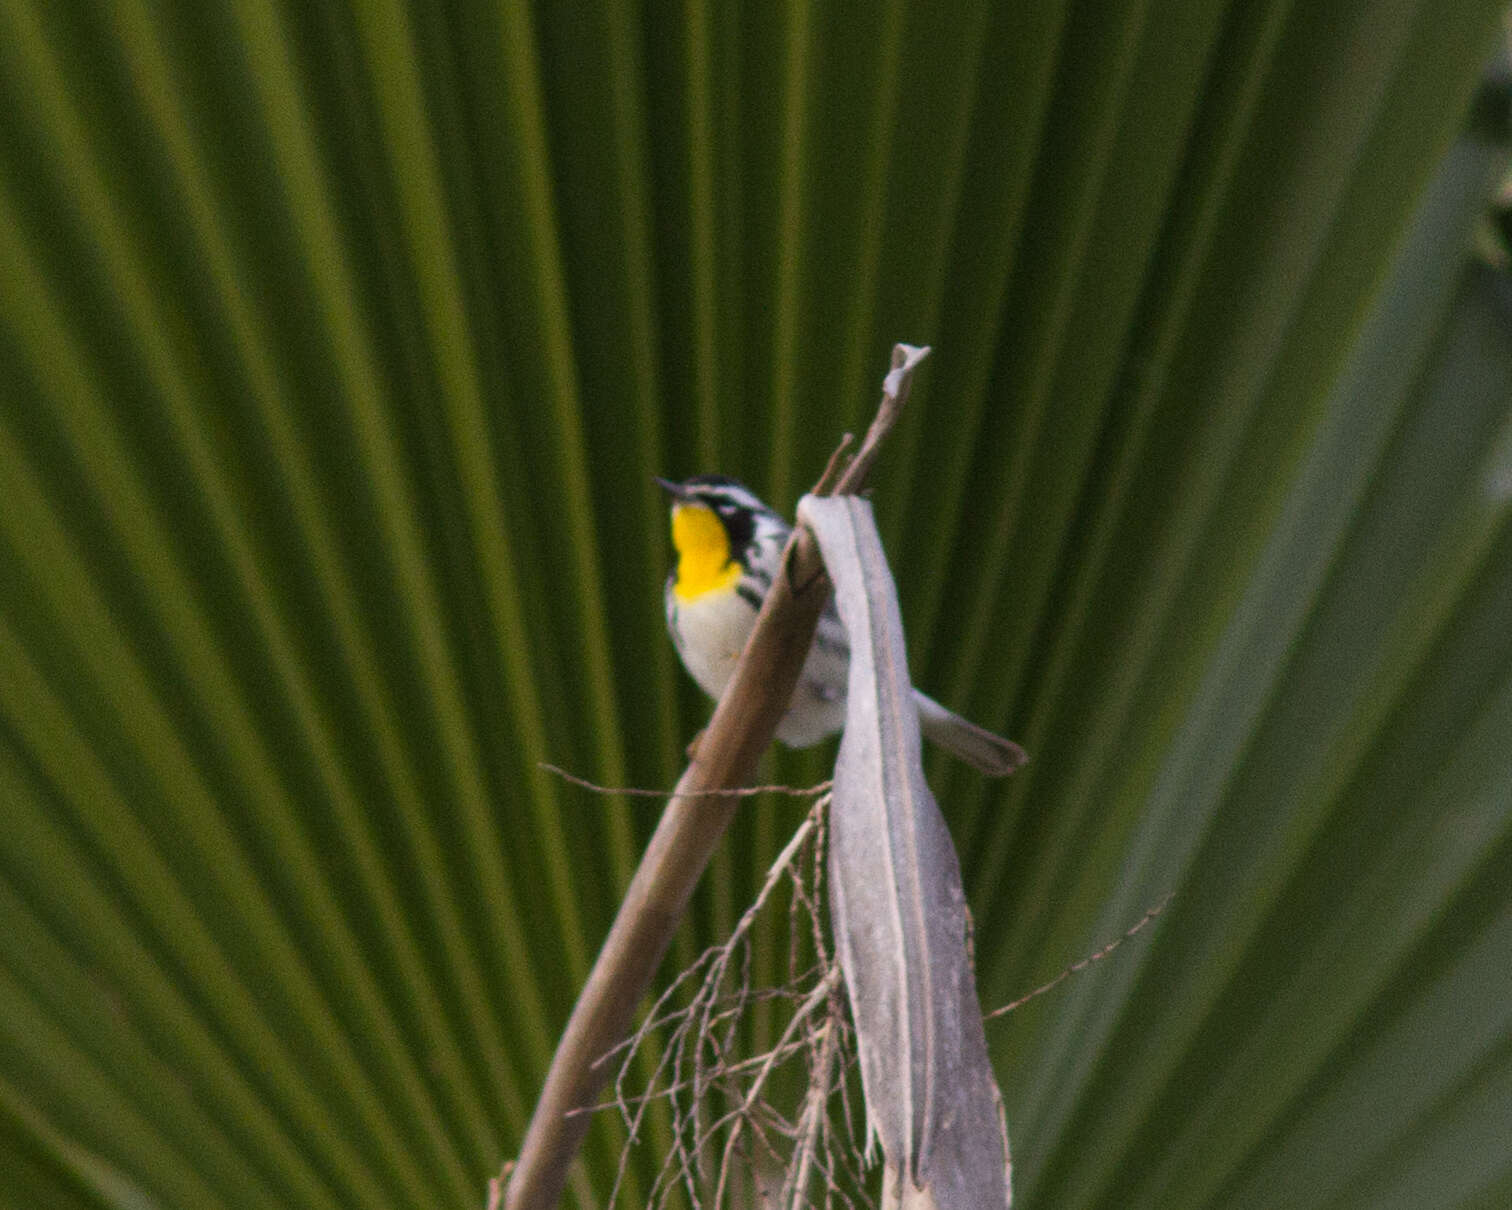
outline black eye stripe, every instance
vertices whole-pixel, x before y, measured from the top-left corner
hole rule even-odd
[[[784,520],[738,482],[722,476],[704,475],[685,480],[681,487],[683,500],[706,508],[715,514],[726,531],[733,557],[747,564],[775,532],[780,536],[786,533],[788,526]]]

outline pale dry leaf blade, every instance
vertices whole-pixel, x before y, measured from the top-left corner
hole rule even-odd
[[[919,724],[907,671],[906,648],[897,597],[869,503],[852,495],[800,501],[799,517],[815,533],[851,645],[846,724],[836,765],[830,823],[831,915],[857,1033],[869,1134],[881,1143],[886,1163],[884,1205],[972,1209],[1010,1204],[1009,1165],[996,1082],[989,1061],[966,939],[967,914],[958,861],[948,829],[923,776]]]

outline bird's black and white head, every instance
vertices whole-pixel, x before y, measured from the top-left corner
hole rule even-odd
[[[671,513],[672,536],[677,560],[670,582],[675,594],[684,601],[693,601],[710,592],[734,591],[744,573],[754,573],[769,584],[774,562],[790,529],[786,522],[741,483],[723,476],[702,475],[677,483],[658,478],[657,482],[672,496]]]

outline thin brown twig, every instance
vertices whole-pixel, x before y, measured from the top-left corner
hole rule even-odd
[[[637,1049],[650,1035],[663,1027],[684,1021],[688,1012],[687,1007],[661,1012],[661,1006],[676,988],[675,984],[664,994],[636,1032],[605,1054],[606,1059]],[[772,988],[749,991],[743,997],[743,1001],[797,1000],[800,995],[790,988]],[[745,1011],[746,1003],[738,1003],[715,1011],[708,1019],[711,1030],[709,1044],[713,1044],[711,1029],[737,1019]],[[626,1103],[634,1103],[635,1097],[618,1097],[614,1100],[568,1110],[571,1115],[591,1114]],[[686,982],[724,947],[712,947],[679,976],[679,983]],[[795,978],[800,981],[816,972],[821,967],[814,967]],[[674,1035],[687,1029],[685,1024],[674,1029]],[[653,1074],[653,1079],[660,1075],[660,1067]]]
[[[1049,981],[1026,994],[984,1015],[983,1020],[988,1021],[1007,1014],[1053,989],[1072,975],[1107,957],[1125,942],[1143,929],[1165,910],[1174,895],[1173,891],[1168,893],[1122,934],[1093,953],[1071,964]]]
[[[740,1134],[741,1123],[746,1120],[777,1063],[777,1050],[783,1048],[818,1005],[827,1001],[831,992],[839,983],[840,969],[834,966],[823,980],[801,1004],[787,1024],[774,1050],[768,1054],[747,1092],[744,1102],[733,1122],[731,1137],[726,1144],[714,1201],[716,1207],[723,1206],[730,1158]]]
[[[686,798],[730,798],[751,797],[767,793],[798,798],[819,796],[832,789],[832,781],[827,780],[808,787],[773,784],[693,792],[630,787],[607,787],[572,773],[549,762],[537,762],[537,767],[570,783],[603,795],[669,799],[675,796]]]
[[[488,1186],[488,1199],[486,1205],[486,1210],[500,1210],[503,1203],[504,1191],[515,1166],[514,1161],[506,1161],[498,1175],[490,1179]]]
[[[816,1065],[813,1072],[800,1126],[799,1161],[788,1185],[784,1188],[782,1202],[793,1210],[798,1210],[801,1198],[805,1197],[825,1115],[824,1109],[828,1099],[830,1080],[830,1068],[833,1062],[836,1031],[832,1017],[820,1029],[823,1034]]]
[[[833,494],[858,494],[863,490],[882,443],[896,423],[910,392],[912,373],[931,350],[927,347],[913,347],[900,344],[893,347],[889,373],[885,378],[881,402],[858,451],[845,470],[836,486]]]
[[[845,454],[854,440],[853,434],[846,432],[831,455],[823,472],[812,490],[813,495],[820,496],[829,494],[839,479]]]
[[[743,1060],[720,1064],[720,1075],[725,1076],[736,1076],[765,1066],[774,1054],[778,1065],[795,1055],[811,1049],[812,1039],[793,1039],[774,1047],[771,1051]],[[605,1100],[594,1106],[571,1110],[574,1115],[599,1113],[623,1108],[627,1105],[639,1105],[646,1102],[673,1098],[696,1087],[691,1079],[669,1083],[652,1091],[616,1100]]]

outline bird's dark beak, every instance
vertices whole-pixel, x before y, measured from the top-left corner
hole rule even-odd
[[[686,494],[682,485],[658,476],[652,476],[655,482],[673,497],[679,499],[683,498]]]

